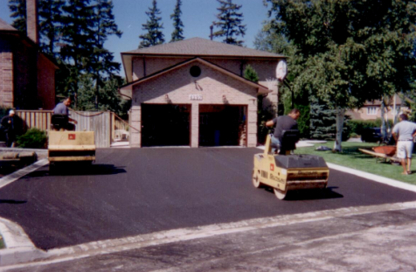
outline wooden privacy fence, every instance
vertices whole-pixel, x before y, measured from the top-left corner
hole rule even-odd
[[[76,127],[76,131],[94,131],[96,147],[103,148],[110,147],[112,142],[116,140],[119,131],[124,131],[123,136],[118,138],[128,139],[128,123],[120,118],[114,113],[109,111],[99,112],[91,112],[70,110],[70,117],[77,121]],[[37,128],[44,131],[50,130],[51,117],[54,112],[51,110],[17,110],[16,114],[21,118],[26,129],[33,128]]]

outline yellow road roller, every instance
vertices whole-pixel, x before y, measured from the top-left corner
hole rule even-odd
[[[52,116],[54,129],[58,129],[57,131],[51,130],[48,133],[48,159],[50,163],[50,172],[56,169],[58,165],[76,162],[90,164],[95,160],[96,148],[95,144],[94,131],[67,131],[60,128],[58,118],[53,118],[56,116]],[[61,124],[67,122],[65,119]]]
[[[285,199],[289,191],[297,190],[321,188],[326,188],[328,181],[329,173],[329,169],[326,163],[322,157],[314,155],[306,155],[290,154],[291,152],[286,149],[284,153],[276,154],[272,152],[271,139],[269,134],[266,140],[264,153],[254,154],[254,166],[252,180],[254,187],[259,188],[263,186],[267,186],[272,188],[277,198],[281,200]],[[282,141],[282,146],[284,145],[285,141]],[[283,135],[284,140],[286,135]]]

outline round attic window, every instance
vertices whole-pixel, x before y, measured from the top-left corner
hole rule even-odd
[[[201,70],[199,66],[192,66],[190,69],[190,73],[192,77],[196,77],[200,76],[201,72]]]

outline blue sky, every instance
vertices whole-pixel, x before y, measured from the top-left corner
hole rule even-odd
[[[123,33],[122,38],[114,37],[110,37],[106,43],[106,48],[114,53],[114,60],[121,63],[120,52],[136,50],[140,42],[139,35],[143,34],[142,25],[149,19],[145,13],[152,4],[152,0],[113,0],[114,7],[113,12],[115,16],[115,20],[119,28]],[[209,38],[210,31],[209,27],[216,19],[217,9],[219,6],[218,0],[182,0],[182,4],[181,8],[182,12],[181,18],[184,24],[184,35],[186,39],[194,37]],[[240,10],[243,14],[244,18],[243,23],[247,28],[246,34],[243,39],[244,45],[250,48],[254,48],[253,44],[255,37],[261,29],[263,21],[267,19],[267,8],[263,4],[263,0],[234,0],[232,2],[243,6]],[[157,0],[157,5],[161,12],[162,21],[164,29],[162,30],[165,37],[166,43],[170,40],[173,29],[173,23],[169,16],[173,13],[176,0]],[[8,6],[8,0],[0,0],[0,18],[11,24],[10,12]],[[123,68],[120,73],[123,75]]]

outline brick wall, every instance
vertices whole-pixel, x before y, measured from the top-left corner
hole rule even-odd
[[[55,73],[56,69],[54,64],[47,58],[42,54],[38,53],[37,72],[37,94],[39,103],[39,107],[45,109],[53,109],[55,106]]]
[[[15,40],[13,44],[13,50],[14,82],[14,106],[18,109],[38,109],[40,104],[37,97],[37,54],[36,49],[30,46],[23,41],[19,40]]]
[[[196,61],[172,71],[159,77],[152,79],[135,86],[133,90],[132,108],[130,118],[132,126],[140,130],[141,126],[141,103],[154,104],[164,104],[168,103],[177,104],[191,104],[191,147],[198,147],[199,111],[199,105],[204,104],[223,105],[225,104],[247,106],[247,146],[252,147],[257,146],[257,89],[247,84],[208,66]],[[130,136],[130,145],[133,147],[141,147],[141,136],[139,131],[133,130]],[[202,68],[201,75],[195,78],[190,75],[189,70],[192,65],[197,65]]]
[[[38,53],[36,49],[26,41],[17,36],[7,35],[0,35],[0,106],[9,108],[13,107],[19,109],[36,109],[40,108],[47,109],[53,109],[55,102],[55,65],[42,54]]]
[[[0,36],[0,106],[2,107],[9,108],[13,107],[13,55],[10,47],[10,43],[4,36]]]
[[[277,110],[278,98],[278,85],[276,79],[273,84],[268,83],[269,79],[275,78],[276,68],[278,63],[278,59],[266,60],[245,60],[235,59],[213,58],[208,58],[207,56],[206,60],[214,64],[238,75],[242,75],[247,65],[251,65],[257,73],[259,77],[259,84],[270,88],[271,92],[263,99],[263,108],[271,107],[275,111]],[[143,58],[133,58],[133,80],[136,80],[147,75],[147,76],[187,60],[186,58],[168,58],[146,57],[144,65]],[[144,72],[144,68],[146,69],[146,73]]]

